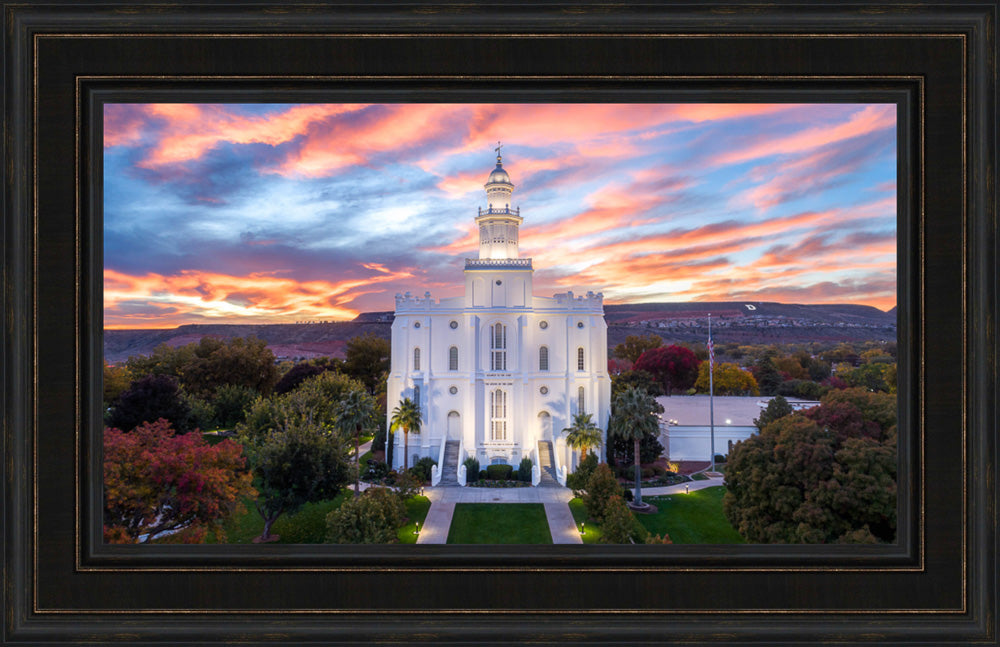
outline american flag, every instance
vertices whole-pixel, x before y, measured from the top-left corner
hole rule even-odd
[[[710,365],[714,366],[714,344],[710,336],[707,345],[707,347]]]

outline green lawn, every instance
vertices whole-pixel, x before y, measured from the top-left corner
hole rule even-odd
[[[416,543],[418,535],[414,533],[418,521],[422,526],[430,507],[431,503],[427,497],[418,495],[410,499],[406,503],[407,516],[409,520],[407,524],[400,528],[397,534],[400,543]]]
[[[726,490],[722,485],[689,492],[664,496],[644,497],[644,500],[658,507],[658,513],[649,515],[641,514],[635,516],[650,532],[661,535],[667,532],[673,542],[679,544],[699,544],[744,543],[742,538],[729,523],[722,510],[722,498]]]
[[[579,530],[582,522],[584,525],[584,531],[581,535],[584,544],[593,544],[598,543],[602,533],[600,527],[590,519],[587,513],[586,506],[581,498],[577,497],[570,500],[569,507],[575,521]]]
[[[520,504],[479,504],[457,503],[455,509],[447,540],[447,544],[552,544],[552,539],[543,505],[538,503]]]

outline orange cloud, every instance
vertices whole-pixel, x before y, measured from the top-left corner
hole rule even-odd
[[[153,273],[136,276],[106,268],[104,275],[105,328],[159,327],[170,324],[177,325],[193,318],[218,321],[247,318],[272,321],[291,321],[303,319],[353,319],[360,311],[347,306],[355,299],[370,292],[371,285],[413,277],[408,270],[390,271],[377,266],[369,269],[374,273],[362,278],[335,282],[327,281],[297,281],[293,279],[276,277],[269,273],[254,273],[247,276],[237,276],[208,272],[186,271],[170,276]],[[130,314],[118,320],[115,313],[124,307],[134,308],[138,305],[151,311],[143,322],[143,315]]]

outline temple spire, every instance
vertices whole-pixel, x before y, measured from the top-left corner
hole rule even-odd
[[[501,151],[502,145],[500,141],[498,139],[498,146],[494,149],[497,153],[497,167],[502,166],[502,162]]]

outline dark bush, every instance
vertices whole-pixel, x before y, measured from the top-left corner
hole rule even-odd
[[[283,394],[291,391],[298,387],[301,383],[310,377],[323,373],[327,369],[310,363],[299,363],[294,366],[286,373],[281,378],[274,387],[274,393],[279,394]]]
[[[475,482],[479,479],[480,471],[480,466],[478,460],[472,456],[468,456],[463,463],[466,468],[466,479],[467,483]]]
[[[498,464],[500,465],[491,465],[487,466],[487,478],[491,480],[505,480],[509,479],[513,471],[513,467],[510,465]]]
[[[480,470],[479,475],[479,480],[485,480],[488,478],[488,474],[486,470]]]
[[[403,523],[406,511],[402,500],[397,494],[386,488],[371,488],[358,498],[351,498],[327,516],[328,540],[332,543],[373,544],[393,543],[397,541],[396,532]]]
[[[640,472],[643,479],[652,479],[655,475],[655,471],[651,468],[647,467],[643,467]]]
[[[527,457],[521,459],[519,466],[519,480],[525,482],[531,482],[532,478],[532,473],[533,463],[531,459]]]
[[[175,378],[167,375],[149,375],[133,382],[119,397],[115,402],[110,417],[110,425],[123,431],[130,431],[145,422],[156,422],[160,417],[170,422],[176,434],[182,434],[192,430],[193,424],[190,405],[184,397]]]
[[[623,486],[622,489],[622,496],[625,501],[630,502],[634,500],[634,496],[632,491],[628,488]]]
[[[389,473],[388,465],[384,462],[368,459],[367,462],[367,468],[362,476],[362,480],[369,481],[378,482],[386,478]]]
[[[431,475],[432,467],[437,464],[435,460],[429,457],[425,457],[419,459],[410,469],[410,473],[420,482],[425,482],[431,480]]]
[[[721,454],[716,454],[714,458],[715,463],[722,463],[726,462],[726,456],[725,456]]]

